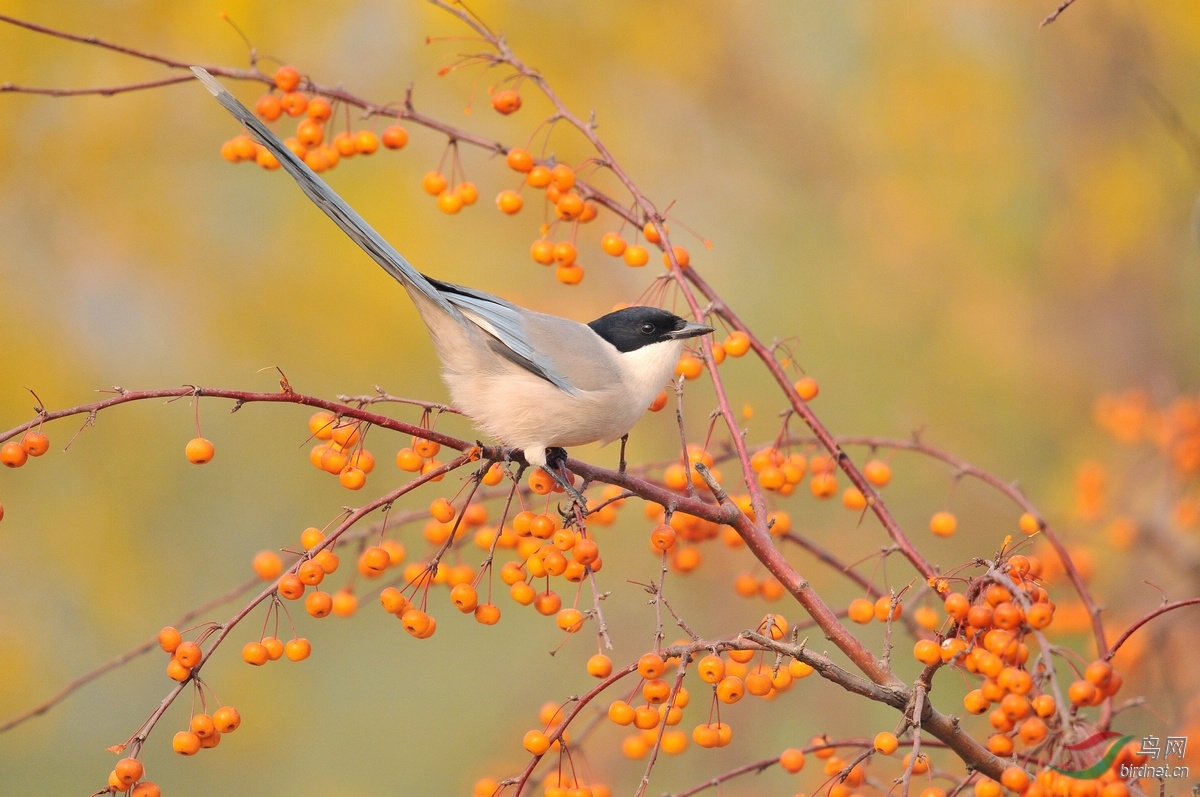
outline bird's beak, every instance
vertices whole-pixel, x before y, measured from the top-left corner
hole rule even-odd
[[[668,333],[667,337],[674,340],[691,338],[711,333],[715,330],[710,326],[692,322],[688,322],[680,329]]]

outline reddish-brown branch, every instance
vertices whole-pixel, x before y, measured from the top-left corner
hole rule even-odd
[[[1106,661],[1111,660],[1117,651],[1132,634],[1149,621],[1159,616],[1171,611],[1193,605],[1200,605],[1200,596],[1164,604],[1136,621],[1118,637],[1102,658]]]
[[[59,97],[92,95],[111,96],[122,93],[157,88],[189,81],[195,78],[190,75],[179,75],[173,77],[137,83],[106,87],[71,89],[61,89],[23,86],[10,83],[0,84],[0,93],[20,93]]]
[[[1057,8],[1053,12],[1043,19],[1039,26],[1040,28],[1052,23],[1068,8],[1076,1],[1074,0],[1062,0]]]

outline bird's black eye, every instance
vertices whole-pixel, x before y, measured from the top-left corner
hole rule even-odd
[[[654,333],[655,329],[655,324],[647,322],[641,325],[640,329],[643,334],[649,335]]]

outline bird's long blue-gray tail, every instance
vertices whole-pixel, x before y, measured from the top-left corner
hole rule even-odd
[[[217,100],[251,132],[255,138],[277,158],[285,170],[293,177],[305,194],[388,273],[407,287],[417,290],[451,314],[457,315],[444,296],[355,211],[272,133],[252,112],[243,105],[210,74],[202,67],[191,67],[192,71]]]

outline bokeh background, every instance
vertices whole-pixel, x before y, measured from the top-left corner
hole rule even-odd
[[[791,338],[797,363],[822,383],[815,408],[836,433],[923,437],[1019,484],[1076,545],[1089,547],[1102,600],[1125,619],[1159,600],[1146,578],[1181,598],[1198,590],[1152,550],[1112,550],[1100,517],[1078,517],[1075,474],[1083,460],[1111,461],[1112,502],[1195,488],[1158,465],[1154,448],[1118,448],[1091,420],[1099,394],[1141,387],[1157,406],[1196,390],[1200,374],[1200,270],[1193,219],[1199,183],[1186,129],[1200,130],[1200,10],[1193,4],[1080,0],[1049,28],[1037,28],[1053,2],[879,4],[479,1],[471,5],[580,112],[596,111],[600,133],[647,194],[715,245],[690,244],[694,263],[763,338]],[[412,397],[445,398],[428,338],[402,291],[323,218],[283,175],[221,161],[218,146],[238,130],[197,84],[103,98],[0,97],[0,429],[30,418],[33,388],[50,409],[94,400],[96,388],[203,385],[274,390],[278,365],[298,390],[330,397],[382,387]],[[0,719],[21,711],[247,576],[254,551],[282,547],[358,499],[309,466],[302,409],[203,402],[200,422],[219,453],[201,469],[181,456],[194,427],[188,403],[130,405],[105,413],[63,453],[79,422],[54,423],[51,454],[0,476]],[[169,737],[186,723],[187,699],[168,712],[144,752],[149,774],[170,794],[464,795],[479,775],[505,776],[525,761],[519,742],[541,703],[586,690],[587,632],[550,657],[561,637],[554,625],[502,597],[503,622],[485,629],[445,608],[437,637],[419,644],[367,601],[353,620],[298,621],[316,649],[310,661],[250,669],[235,652],[256,631],[238,630],[204,674],[245,719],[236,736],[193,760],[169,752]],[[260,50],[375,101],[399,101],[412,81],[417,109],[508,142],[524,143],[548,111],[529,89],[521,112],[503,119],[488,108],[486,89],[504,74],[477,68],[436,76],[473,42],[425,40],[465,33],[452,18],[416,2],[3,2],[2,13],[195,62],[244,66],[246,47],[218,15],[228,11]],[[640,295],[658,270],[631,270],[599,253],[598,236],[615,225],[604,215],[581,235],[584,284],[565,288],[526,255],[542,217],[532,195],[515,219],[498,214],[490,198],[516,181],[503,164],[464,148],[466,175],[482,188],[480,204],[448,218],[419,189],[420,176],[437,165],[445,139],[411,125],[408,148],[342,163],[328,180],[422,270],[584,321]],[[86,795],[102,785],[113,760],[103,749],[128,737],[168,690],[161,653],[141,658],[10,733],[0,743],[1,792]],[[663,761],[651,791],[682,789],[727,768],[805,743],[813,733],[870,736],[895,724],[891,713],[810,681],[768,705],[739,705],[727,716],[738,734],[730,747]],[[995,551],[1018,513],[996,495],[917,458],[897,455],[890,504],[932,560],[946,567]],[[0,24],[0,82],[69,88],[122,84],[164,75],[152,65]],[[639,509],[602,536],[617,660],[634,658],[650,644],[654,613],[632,581],[655,577]],[[713,546],[697,574],[668,580],[668,595],[704,635],[729,634],[758,621],[766,604],[732,599],[731,578],[750,567],[747,554]],[[1121,730],[1164,735],[1199,719],[1187,705],[1196,688],[1167,647],[1150,646],[1125,689],[1151,699]],[[878,525],[799,496],[782,503],[802,529],[853,561],[886,544]],[[761,369],[747,360],[725,367],[735,404],[752,403],[751,440],[771,440],[782,404]],[[598,776],[630,792],[644,765],[621,761],[615,729],[602,730],[589,759]],[[678,442],[669,412],[639,425],[630,452],[638,460],[668,457]],[[817,788],[815,771],[794,779],[772,770],[723,794],[788,794]],[[836,606],[856,596],[848,582],[797,556],[798,565]],[[402,441],[375,439],[380,465],[364,494],[380,494],[404,477],[389,462]],[[961,516],[957,537],[935,541],[925,529],[929,514],[948,505]],[[689,432],[702,437],[712,393],[689,385]],[[549,147],[570,163],[587,155],[581,141],[558,129]],[[893,560],[887,581],[901,587],[912,573]],[[250,104],[262,89],[244,84],[234,91]],[[608,463],[616,452],[583,450],[580,456]],[[1086,636],[1066,636],[1087,657]]]

